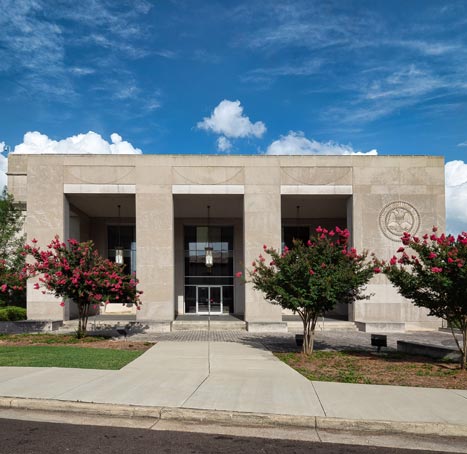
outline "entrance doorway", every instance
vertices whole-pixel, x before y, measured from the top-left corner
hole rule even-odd
[[[221,315],[223,312],[222,286],[197,286],[196,289],[197,298],[196,301],[196,313],[200,315]]]

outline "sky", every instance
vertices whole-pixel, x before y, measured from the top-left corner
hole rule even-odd
[[[440,155],[445,157],[448,231],[467,230],[467,5],[465,1],[370,0],[366,1],[206,0],[195,2],[187,0],[0,0],[0,147],[6,149],[0,157],[0,185],[4,184],[7,152],[26,153],[50,152],[177,154],[346,154],[354,153],[420,155]]]

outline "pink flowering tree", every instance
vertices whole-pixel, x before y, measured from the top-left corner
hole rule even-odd
[[[68,240],[68,244],[62,243],[56,235],[45,251],[36,246],[37,240],[32,240],[33,245],[25,245],[25,252],[35,260],[26,266],[29,276],[39,274],[39,281],[35,285],[35,289],[43,288],[43,293],[51,293],[60,298],[71,299],[77,304],[79,317],[77,336],[80,338],[86,335],[88,317],[98,306],[110,303],[135,304],[139,310],[141,291],[137,290],[138,281],[134,276],[125,274],[123,270],[123,266],[102,257],[97,252],[92,241],[81,243],[73,239]],[[60,303],[64,307],[64,302]]]
[[[26,277],[22,270],[25,263],[24,258],[21,253],[24,242],[24,237],[22,234],[23,216],[19,207],[15,202],[12,195],[7,193],[6,188],[0,195],[0,306],[5,305],[10,305],[25,306],[25,291]]]
[[[23,303],[27,276],[23,269],[24,263],[20,269],[11,266],[8,260],[0,258],[0,307],[4,304],[9,305],[13,304],[24,305]]]
[[[249,273],[249,278],[255,289],[262,291],[268,301],[299,314],[303,323],[304,336],[303,353],[311,354],[313,350],[315,329],[318,318],[334,308],[337,303],[350,303],[363,298],[363,289],[375,272],[381,271],[372,262],[367,260],[367,252],[359,253],[347,243],[350,235],[348,230],[337,227],[331,231],[318,227],[315,233],[306,244],[298,240],[294,241],[292,249],[284,248],[283,252],[263,245],[264,253],[271,257],[267,259],[262,255],[252,263],[253,268]]]
[[[467,344],[467,233],[464,232],[456,237],[452,235],[438,234],[436,226],[430,235],[426,234],[421,238],[405,233],[401,239],[402,245],[388,263],[382,263],[384,272],[389,279],[397,288],[401,295],[411,300],[416,306],[427,308],[430,315],[445,319],[452,330],[453,335],[461,355],[461,368],[465,370],[466,366]],[[462,342],[458,341],[454,331],[457,327],[462,332]]]

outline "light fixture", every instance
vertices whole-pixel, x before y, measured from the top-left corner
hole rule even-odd
[[[210,272],[212,267],[213,267],[214,262],[213,257],[213,249],[211,245],[209,240],[210,238],[209,232],[210,228],[210,207],[208,204],[207,209],[207,247],[205,247],[205,265],[208,269],[209,273]]]
[[[295,230],[295,240],[300,240],[300,205],[297,205],[296,208],[296,226],[294,230]]]
[[[116,247],[115,248],[115,262],[120,265],[124,265],[123,248],[121,245],[121,205],[118,205],[118,242]]]

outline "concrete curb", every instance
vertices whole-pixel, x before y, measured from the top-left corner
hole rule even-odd
[[[139,406],[67,401],[30,398],[0,397],[0,409],[12,409],[58,413],[69,413],[90,416],[100,416],[124,418],[137,418],[149,420],[155,423],[162,420],[171,421],[184,421],[190,423],[198,423],[250,427],[287,428],[325,430],[336,430],[344,432],[359,432],[391,434],[395,433],[425,435],[466,437],[467,431],[467,425],[461,424],[436,423],[428,422],[409,422],[349,419],[332,417],[268,414],[182,408]]]

